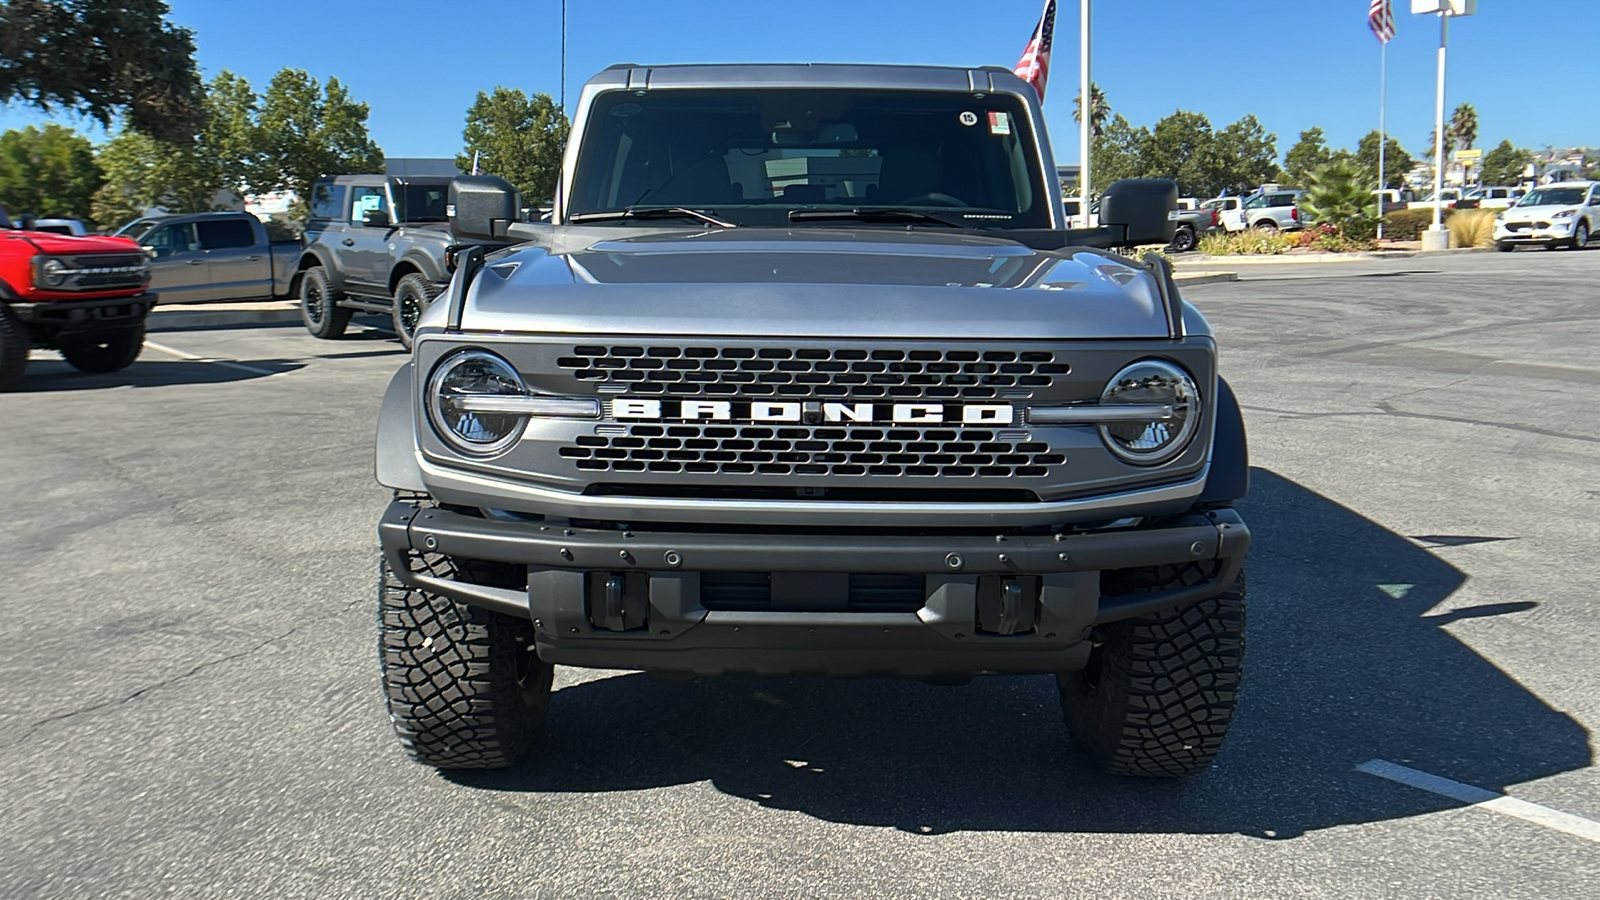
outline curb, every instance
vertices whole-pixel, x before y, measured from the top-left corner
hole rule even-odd
[[[166,331],[196,328],[228,328],[248,325],[299,322],[301,318],[298,304],[287,301],[282,303],[210,304],[198,308],[190,306],[156,306],[147,317],[146,331]]]
[[[1421,256],[1436,256],[1446,254],[1482,253],[1490,251],[1494,248],[1473,247],[1469,248],[1455,248],[1439,251],[1403,250],[1383,251],[1366,251],[1347,253],[1280,254],[1210,256],[1202,256],[1193,261],[1203,264],[1250,265],[1286,265],[1336,263],[1347,263],[1391,259],[1408,259]]]
[[[1191,273],[1174,273],[1174,281],[1181,286],[1190,286],[1214,283],[1235,282],[1239,280],[1238,274],[1234,272],[1207,272],[1203,271]]]

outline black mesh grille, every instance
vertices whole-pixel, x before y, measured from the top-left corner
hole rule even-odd
[[[703,423],[626,425],[627,435],[583,435],[559,452],[583,471],[744,475],[986,477],[1047,477],[1051,467],[1065,463],[1065,457],[1042,442],[1009,439],[1027,433],[941,426],[789,425],[764,426]]]
[[[142,267],[147,264],[148,258],[141,254],[93,254],[69,257],[68,262],[74,268]]]
[[[557,363],[582,381],[632,395],[815,398],[985,399],[1000,396],[1003,390],[1047,388],[1054,384],[1054,376],[1069,374],[1071,368],[1048,351],[928,349],[695,347],[579,345]]]
[[[848,592],[845,612],[915,612],[926,604],[926,584],[924,575],[876,574],[850,574],[848,578]],[[730,572],[708,571],[700,575],[700,603],[707,609],[715,611],[774,611],[770,574],[763,572]]]

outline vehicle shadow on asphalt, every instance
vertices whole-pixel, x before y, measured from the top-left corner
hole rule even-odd
[[[96,390],[120,387],[149,388],[182,385],[226,384],[253,380],[297,370],[304,367],[304,363],[286,360],[256,359],[238,361],[258,371],[199,360],[170,360],[141,358],[126,369],[110,373],[82,373],[60,360],[31,360],[22,380],[8,393],[37,393]]]
[[[1228,744],[1213,770],[1181,782],[1117,778],[1093,772],[1071,745],[1058,713],[1053,678],[991,676],[958,688],[882,679],[853,680],[728,678],[677,684],[628,673],[565,687],[554,696],[549,732],[534,761],[515,771],[451,775],[458,783],[486,790],[529,792],[609,792],[708,780],[726,794],[832,821],[931,834],[976,830],[1137,833],[1235,833],[1279,840],[1338,825],[1401,818],[1462,805],[1454,801],[1359,773],[1353,767],[1376,757],[1493,790],[1588,766],[1592,758],[1587,733],[1441,627],[1462,620],[1524,612],[1544,597],[1428,615],[1467,580],[1463,573],[1413,541],[1272,472],[1257,469],[1244,513],[1254,532],[1245,691]]]

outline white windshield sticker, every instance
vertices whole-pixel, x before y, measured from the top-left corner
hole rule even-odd
[[[970,127],[976,125],[978,121],[978,117],[974,112],[968,111],[962,111],[959,116],[959,120],[962,125]]]
[[[1002,111],[990,111],[988,115],[989,129],[992,135],[1010,135],[1012,131],[1009,113]]]

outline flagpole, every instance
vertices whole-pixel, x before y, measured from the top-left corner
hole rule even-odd
[[[1381,240],[1383,235],[1386,182],[1385,171],[1386,141],[1386,77],[1387,41],[1382,41],[1380,57],[1380,132],[1379,155],[1379,179],[1377,199],[1378,215],[1376,237]]]
[[[1090,226],[1091,166],[1092,107],[1090,54],[1091,0],[1081,0],[1080,51],[1080,99],[1079,104],[1080,120],[1080,211],[1085,229]]]

